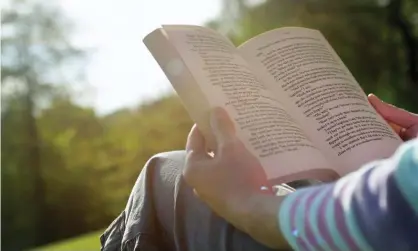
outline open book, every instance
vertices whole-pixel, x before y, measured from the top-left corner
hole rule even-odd
[[[402,142],[400,138],[370,105],[364,92],[339,57],[319,31],[305,28],[293,27],[279,28],[254,37],[237,48],[226,37],[211,29],[197,26],[181,25],[166,25],[152,32],[144,38],[144,42],[168,78],[192,118],[199,127],[211,146],[214,142],[209,127],[208,111],[213,107],[219,106],[224,108],[233,120],[239,137],[251,153],[258,157],[269,179],[279,183],[303,179],[314,179],[329,181],[355,170],[365,163],[390,156]]]

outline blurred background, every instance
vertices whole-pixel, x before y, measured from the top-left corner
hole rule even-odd
[[[142,42],[144,36],[162,24],[193,24],[209,26],[227,35],[237,45],[259,33],[282,26],[303,26],[321,30],[367,93],[373,92],[385,100],[418,113],[418,1],[414,0],[209,0],[52,0],[48,1],[26,0],[7,0],[1,2],[1,100],[1,230],[2,250],[30,250],[37,247],[41,250],[99,250],[98,237],[106,226],[123,210],[131,189],[142,167],[148,158],[158,152],[183,148],[188,131],[192,123],[162,72]]]

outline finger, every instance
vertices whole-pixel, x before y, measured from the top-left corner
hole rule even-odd
[[[187,154],[186,159],[185,165],[182,171],[182,175],[186,183],[193,188],[196,188],[209,179],[207,178],[211,176],[212,167],[211,163],[213,160],[208,156],[201,153],[196,153],[192,151]]]
[[[388,122],[388,123],[397,134],[399,135],[403,132],[401,131],[405,128],[399,126],[399,125],[396,124],[392,122]]]
[[[402,127],[407,128],[411,127],[413,124],[418,123],[418,115],[409,112],[384,102],[381,100],[376,96],[372,94],[371,93],[368,97],[369,101],[375,109],[383,118],[396,124]]]
[[[217,107],[212,110],[211,115],[210,122],[212,130],[217,142],[217,144],[222,144],[236,140],[235,139],[235,130],[234,125],[232,121],[225,110]]]
[[[205,140],[203,135],[198,128],[196,124],[194,124],[190,132],[187,139],[186,148],[186,152],[190,155],[192,155],[188,157],[199,158],[203,158],[207,157],[207,155],[205,149]]]
[[[204,151],[205,143],[204,137],[198,128],[196,124],[194,124],[191,129],[188,135],[186,146],[186,151]]]
[[[194,158],[192,157],[194,156],[189,154],[186,159],[186,163],[182,171],[182,175],[187,184],[193,188],[195,188],[199,186],[199,185],[203,183],[201,182],[207,180],[207,177],[211,177],[208,174],[210,167],[211,166],[207,165],[207,161],[201,161],[200,159]]]

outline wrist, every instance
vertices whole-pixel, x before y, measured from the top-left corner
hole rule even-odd
[[[288,245],[281,232],[279,227],[278,216],[279,209],[285,196],[276,196],[257,193],[247,195],[249,196],[233,203],[230,208],[230,221],[233,225],[249,235],[256,240],[271,248],[286,248]]]
[[[276,224],[276,217],[282,201],[284,197],[282,196],[278,197],[278,196],[262,194],[258,193],[252,193],[246,197],[231,203],[230,210],[231,213],[238,216],[242,219],[242,227],[248,230],[254,227],[254,224],[257,224],[257,221],[268,218],[272,220]]]
[[[223,195],[226,197],[225,201],[227,201],[227,209],[235,213],[240,213],[244,214],[251,213],[261,202],[262,198],[270,198],[275,197],[273,192],[269,189],[264,190],[260,189],[261,190],[256,190],[253,188],[243,189],[241,188],[229,193]]]

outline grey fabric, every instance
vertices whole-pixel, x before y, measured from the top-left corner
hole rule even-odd
[[[176,151],[159,154],[151,158],[143,168],[132,191],[126,207],[119,217],[111,224],[100,238],[102,251],[215,251],[266,251],[270,249],[259,244],[246,234],[238,230],[214,213],[201,201],[194,196],[192,189],[185,184],[181,174],[185,159],[185,151]],[[306,182],[298,185],[308,185]]]

